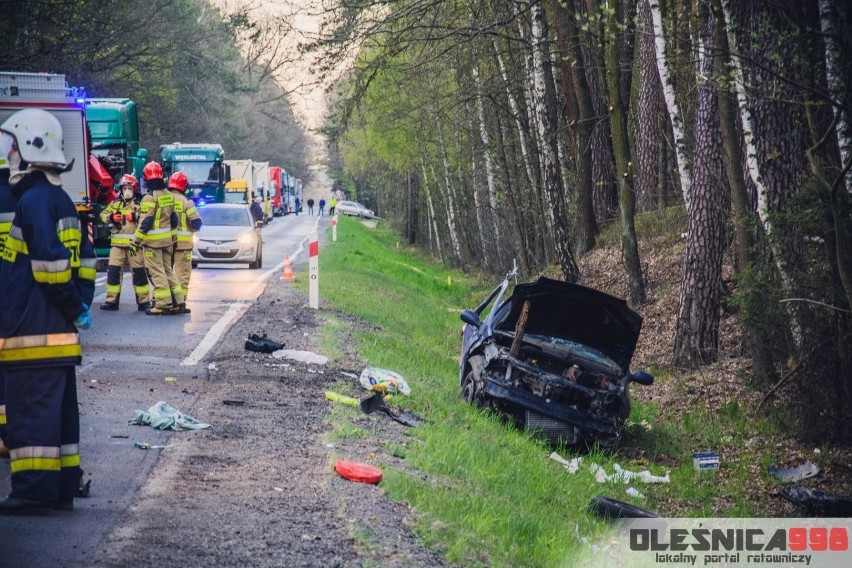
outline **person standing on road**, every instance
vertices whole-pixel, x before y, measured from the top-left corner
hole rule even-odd
[[[184,172],[178,171],[171,175],[168,182],[168,188],[175,198],[175,211],[178,216],[178,223],[173,261],[174,272],[180,284],[184,302],[178,305],[179,313],[192,313],[186,306],[192,266],[193,233],[199,230],[202,225],[202,220],[192,200],[185,196],[188,186],[189,180]]]
[[[90,306],[94,295],[95,257],[73,202],[63,189],[60,174],[72,169],[63,152],[63,132],[59,121],[46,110],[30,108],[13,113],[0,127],[13,138],[13,147],[8,156],[12,173],[10,181],[18,203],[0,263],[0,363],[6,374],[7,441],[10,452],[11,494],[0,502],[0,514],[23,514],[73,509],[81,478],[79,447],[80,428],[75,366],[81,363],[81,348],[78,330],[91,327]]]
[[[307,204],[310,216],[313,216],[314,212],[313,209],[314,205],[314,201],[312,197],[307,200]]]
[[[263,211],[260,205],[261,199],[258,195],[252,202],[250,206],[250,211],[255,222],[259,221],[263,221],[264,217]]]
[[[148,279],[142,254],[137,254],[132,242],[139,218],[139,184],[135,176],[126,173],[119,181],[120,197],[112,202],[101,213],[100,218],[103,223],[109,222],[111,231],[110,252],[107,271],[106,294],[105,303],[99,307],[103,310],[113,311],[118,310],[125,263],[130,266],[137,307],[140,312],[150,307]]]
[[[2,258],[6,237],[9,234],[17,205],[17,200],[9,183],[10,172],[8,156],[12,148],[12,137],[6,134],[0,133],[0,258]],[[5,407],[5,371],[0,366],[0,455],[7,456],[8,450],[5,444],[6,435],[5,434],[7,421]]]
[[[335,208],[337,204],[338,200],[337,199],[333,194],[329,202],[329,214],[330,216],[334,216],[335,212]]]
[[[325,199],[321,198],[319,202],[319,215],[317,216],[323,216],[324,214],[324,210],[326,203]]]
[[[174,209],[175,196],[167,190],[161,166],[155,162],[150,162],[143,168],[143,176],[149,193],[142,198],[140,205],[140,220],[133,239],[133,246],[143,246],[145,264],[153,284],[153,299],[154,305],[145,311],[149,315],[180,314],[180,304],[184,303],[183,293],[173,269],[173,250],[178,221],[178,217]]]
[[[302,207],[300,198],[298,196],[296,197],[295,198],[295,214],[298,215],[301,211]]]

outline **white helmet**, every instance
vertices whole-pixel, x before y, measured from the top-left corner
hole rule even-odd
[[[13,140],[11,136],[5,133],[0,132],[0,169],[9,169],[10,165],[8,159],[8,155],[12,147]]]
[[[0,130],[11,135],[15,139],[21,159],[31,164],[53,164],[64,169],[68,163],[63,152],[63,134],[61,124],[52,114],[44,110],[32,108],[21,110],[13,114],[0,126]]]

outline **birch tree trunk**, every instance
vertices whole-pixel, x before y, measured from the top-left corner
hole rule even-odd
[[[429,223],[435,236],[435,240],[438,250],[439,256],[443,265],[446,265],[444,254],[437,223],[434,206],[430,189],[429,188],[429,179],[427,173],[425,160],[422,151],[420,157],[423,178],[424,182],[423,185],[426,193],[429,216]]]
[[[692,169],[688,157],[687,151],[686,135],[683,118],[675,94],[674,83],[669,72],[665,34],[662,21],[662,13],[660,7],[660,0],[650,0],[649,5],[655,45],[657,68],[669,117],[672,127],[682,196],[687,207],[690,199],[692,179]]]
[[[476,92],[477,112],[479,123],[479,130],[483,148],[483,157],[487,186],[488,200],[495,247],[498,258],[500,247],[500,231],[498,217],[497,190],[495,180],[492,145],[485,118],[481,81],[477,62],[473,64],[472,73]]]
[[[558,122],[556,106],[557,102],[547,44],[547,24],[543,9],[539,3],[534,3],[530,6],[532,18],[531,32],[533,43],[533,57],[535,102],[544,171],[545,188],[550,199],[554,221],[554,241],[563,278],[569,282],[576,282],[579,278],[579,270],[573,256],[564,203],[564,191],[558,158],[557,133]]]
[[[840,18],[832,0],[819,0],[820,27],[825,39],[825,54],[826,76],[828,86],[833,99],[847,103],[834,111],[837,115],[837,121],[836,134],[841,157],[841,163],[846,164],[852,161],[852,130],[850,130],[850,113],[849,102],[852,98],[852,85],[849,77],[845,77],[842,71],[843,57],[840,38],[848,41],[852,40],[848,28],[844,31],[838,30],[838,22]],[[852,192],[852,168],[846,174],[844,181],[848,192]]]

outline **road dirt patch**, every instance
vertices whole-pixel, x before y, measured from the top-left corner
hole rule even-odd
[[[121,524],[106,537],[95,566],[149,566],[163,563],[202,566],[446,566],[441,553],[424,548],[410,529],[414,513],[404,504],[390,501],[380,486],[345,481],[334,471],[332,457],[341,451],[340,445],[326,446],[328,403],[323,394],[344,376],[338,371],[360,368],[351,345],[340,344],[344,356],[335,367],[300,363],[244,350],[245,339],[254,332],[283,343],[286,349],[316,351],[318,328],[314,312],[308,308],[306,296],[294,290],[291,284],[273,277],[262,295],[228,332],[211,358],[210,379],[196,385],[199,399],[192,408],[179,409],[215,426],[212,431],[177,432],[172,438],[173,447],[163,450],[153,473]],[[355,460],[378,450],[379,442],[362,440],[344,450]],[[394,428],[373,420],[377,428]],[[341,342],[352,342],[344,332]]]

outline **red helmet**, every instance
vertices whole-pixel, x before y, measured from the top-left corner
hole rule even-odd
[[[145,165],[143,171],[143,176],[146,181],[157,179],[163,180],[163,172],[162,168],[159,163],[152,161]]]
[[[168,181],[168,189],[175,189],[184,192],[187,187],[189,182],[185,172],[179,171],[171,175]]]
[[[138,181],[136,177],[130,174],[125,174],[120,178],[119,182],[118,187],[131,186],[135,192],[139,192],[139,185]]]

